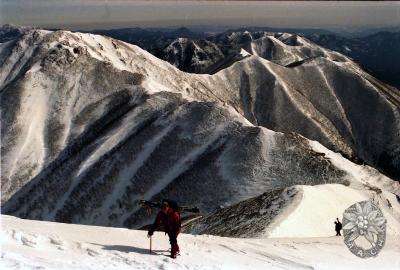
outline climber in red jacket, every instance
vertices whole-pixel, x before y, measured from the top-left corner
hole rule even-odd
[[[151,237],[156,229],[161,226],[168,235],[171,246],[171,258],[176,258],[177,253],[179,253],[179,247],[177,241],[177,237],[180,232],[181,226],[181,220],[179,210],[176,203],[172,201],[168,200],[163,200],[161,207],[161,209],[157,215],[156,219],[152,226],[148,232],[148,237]]]

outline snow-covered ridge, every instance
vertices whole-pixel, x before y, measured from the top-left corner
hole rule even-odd
[[[238,32],[224,33],[208,38],[220,47],[228,47],[239,52],[242,49],[253,55],[259,56],[280,65],[287,66],[303,60],[318,57],[324,57],[333,61],[344,62],[352,61],[342,54],[329,50],[315,44],[302,36],[286,33],[253,32],[252,32],[244,31],[246,32]]]
[[[345,245],[342,237],[249,239],[239,239],[206,235],[198,236],[182,234],[178,237],[181,251],[181,255],[174,260],[167,257],[169,245],[167,237],[157,231],[153,237],[153,253],[149,253],[149,241],[146,236],[147,232],[132,230],[25,220],[9,216],[1,215],[2,226],[1,240],[2,252],[2,269],[35,269],[39,268],[56,269],[137,269],[145,270],[152,269],[267,269],[334,269],[338,268],[345,269],[398,269],[400,263],[398,255],[399,243],[393,236],[388,236],[385,246],[381,253],[375,258],[367,260],[362,260],[352,254]]]
[[[156,81],[158,86],[164,86],[165,90],[176,91],[176,82],[167,77],[159,76],[165,72],[179,74],[171,65],[134,45],[125,43],[106,37],[98,35],[68,32],[70,31],[61,31],[53,32],[41,30],[31,30],[17,41],[12,52],[4,57],[1,62],[4,68],[1,72],[1,78],[8,77],[7,82],[3,79],[0,85],[0,89],[4,88],[7,83],[13,80],[20,70],[20,68],[15,67],[16,63],[20,66],[27,68],[26,61],[22,62],[21,60],[26,59],[41,61],[43,56],[55,50],[65,49],[69,51],[71,57],[76,59],[81,55],[87,55],[98,60],[108,63],[117,69],[129,71],[134,73],[139,72],[145,74],[145,84],[148,86],[152,85],[150,80],[146,81],[149,76]],[[42,51],[37,57],[32,59],[32,53],[39,47]],[[149,91],[162,91],[163,89],[154,89],[150,87],[145,88]],[[157,72],[153,71],[156,65],[158,69]],[[8,66],[13,70],[7,70]],[[30,63],[31,67],[36,65]]]
[[[305,38],[295,35],[285,34],[266,35],[250,42],[249,46],[249,52],[253,54],[269,60],[275,63],[286,66],[306,59],[318,57],[323,57],[336,62],[346,62],[350,60],[341,54],[333,51],[331,51],[316,45]]]
[[[208,39],[200,39],[178,38],[167,43],[161,42],[158,49],[151,45],[148,49],[154,53],[157,57],[167,61],[183,71],[193,73],[200,73],[213,74],[220,70],[225,68],[242,59],[245,54],[257,56],[265,59],[279,65],[290,67],[299,65],[303,62],[319,57],[323,57],[332,61],[346,63],[353,62],[349,58],[339,53],[329,50],[317,45],[305,38],[297,35],[285,33],[251,32],[240,32],[224,33],[209,37]]]
[[[205,217],[195,220],[185,227],[183,231],[195,234],[209,234],[232,237],[256,238],[285,237],[325,237],[332,236],[334,232],[333,221],[337,218],[342,219],[343,212],[351,205],[360,201],[370,200],[379,206],[387,220],[387,232],[390,237],[400,238],[400,215],[399,186],[395,193],[377,188],[373,189],[350,187],[337,184],[325,184],[312,186],[303,185],[270,191],[258,196],[217,211]]]

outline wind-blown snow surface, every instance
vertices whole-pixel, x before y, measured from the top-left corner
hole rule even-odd
[[[229,238],[214,236],[197,236],[181,234],[178,239],[182,254],[174,260],[162,255],[168,255],[169,242],[163,233],[156,233],[153,237],[153,247],[154,253],[149,254],[149,241],[146,237],[146,231],[140,231],[90,226],[24,220],[9,216],[2,215],[2,222],[1,243],[2,269],[138,269],[142,270],[157,269],[288,269],[398,269],[400,265],[400,242],[392,236],[388,236],[385,246],[377,257],[368,259],[361,259],[352,254],[345,245],[342,237],[298,238],[247,239]]]
[[[227,206],[258,195],[266,191],[298,185],[312,185],[328,183],[350,184],[363,183],[357,176],[342,168],[345,158],[338,157],[339,162],[333,163],[322,150],[303,137],[289,131],[295,131],[349,155],[359,154],[379,167],[380,162],[395,170],[398,164],[399,128],[397,100],[384,85],[369,83],[365,78],[372,78],[345,57],[341,63],[323,56],[286,67],[254,55],[247,57],[213,75],[188,74],[180,71],[168,63],[135,46],[101,36],[63,31],[56,32],[33,30],[14,40],[0,45],[0,82],[2,118],[2,212],[26,218],[101,225],[137,227],[150,221],[134,202],[138,199],[174,198],[180,203],[197,205],[207,214],[221,206]],[[364,175],[372,186],[379,186],[375,179],[397,184],[374,169]],[[286,132],[274,132],[262,126]]]

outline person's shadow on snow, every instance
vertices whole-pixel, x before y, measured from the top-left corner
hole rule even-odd
[[[168,251],[162,250],[152,250],[151,254],[149,249],[148,249],[131,246],[115,245],[104,245],[93,243],[90,244],[94,245],[101,246],[103,250],[111,250],[118,251],[122,252],[127,253],[133,252],[142,254],[159,255],[160,255],[160,253],[166,252]]]

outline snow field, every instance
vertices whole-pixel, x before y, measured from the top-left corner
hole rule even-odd
[[[389,236],[385,247],[376,258],[366,259],[359,258],[348,251],[341,237],[301,238],[240,239],[219,237],[206,235],[198,236],[182,234],[178,239],[181,249],[181,254],[175,261],[167,256],[169,247],[168,238],[158,231],[153,237],[153,253],[149,253],[149,241],[146,236],[147,232],[134,230],[45,222],[19,219],[14,217],[1,215],[2,229],[0,240],[2,249],[1,261],[2,269],[138,269],[142,270],[153,269],[335,269],[339,267],[343,269],[398,269],[400,265],[400,243],[396,237]]]
[[[395,195],[384,190],[379,196],[370,191],[358,190],[338,184],[325,184],[327,185],[307,186],[305,185],[296,187],[301,190],[294,200],[287,209],[283,210],[274,222],[277,225],[271,225],[268,234],[269,237],[325,237],[330,235],[334,235],[334,228],[333,223],[337,217],[342,220],[344,211],[353,204],[360,201],[373,200],[379,206],[387,220],[387,234],[397,238],[400,238],[400,224],[399,220],[400,212],[400,205],[397,201]],[[387,200],[391,201],[391,206],[389,209]]]

